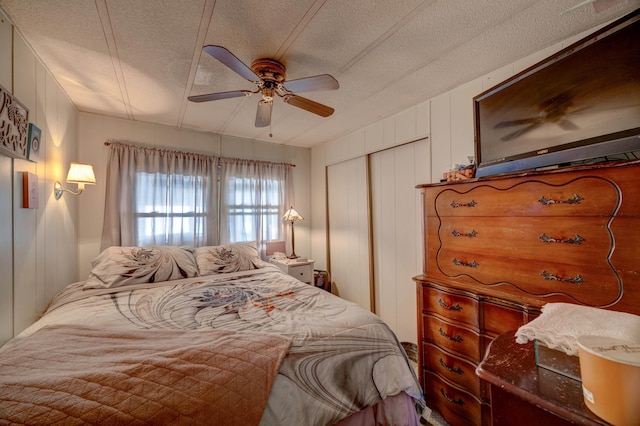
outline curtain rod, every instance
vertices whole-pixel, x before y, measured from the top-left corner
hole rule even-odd
[[[181,151],[177,150],[167,149],[150,146],[139,145],[135,144],[110,141],[105,141],[103,145],[108,146],[114,144],[130,146],[143,149],[148,149],[158,151],[193,154],[196,155],[202,155],[209,156],[208,154],[204,154],[186,151]],[[274,162],[263,160],[252,160],[233,157],[224,157],[216,157],[222,160],[232,160],[249,161],[253,161],[265,163],[278,164],[294,167],[297,165],[291,163],[283,162]]]

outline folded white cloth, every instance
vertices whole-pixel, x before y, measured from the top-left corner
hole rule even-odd
[[[522,344],[534,339],[539,341],[547,347],[563,351],[569,355],[578,355],[577,338],[584,335],[591,335],[612,337],[640,344],[640,316],[632,314],[567,303],[548,303],[542,307],[542,312],[540,316],[529,323],[522,326],[516,332],[516,342]]]

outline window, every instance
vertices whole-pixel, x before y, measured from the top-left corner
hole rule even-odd
[[[196,241],[201,241],[205,238],[207,194],[203,194],[201,188],[207,186],[206,177],[185,175],[169,175],[158,173],[137,172],[134,189],[135,193],[134,224],[136,245],[174,245],[174,241],[184,245],[197,246]]]
[[[221,160],[221,173],[220,234],[221,242],[257,241],[259,245],[263,241],[282,239],[284,235],[284,225],[280,219],[289,200],[291,166],[275,163],[241,160],[226,160]]]
[[[281,238],[279,231],[281,227],[280,217],[282,208],[285,204],[285,200],[280,196],[285,192],[280,189],[285,183],[274,179],[270,179],[260,182],[255,178],[236,177],[229,180],[226,184],[228,188],[224,192],[228,198],[225,203],[229,233],[229,242],[239,242],[260,240],[265,241]],[[255,189],[261,187],[268,189],[256,193]]]

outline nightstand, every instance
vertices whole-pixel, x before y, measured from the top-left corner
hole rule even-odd
[[[298,261],[297,259],[279,258],[271,258],[270,262],[277,266],[285,273],[303,282],[310,284],[313,282],[314,276],[314,261],[312,260]]]

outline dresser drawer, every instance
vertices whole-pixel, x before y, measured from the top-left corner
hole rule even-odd
[[[479,333],[463,326],[449,323],[429,315],[422,315],[424,339],[428,342],[434,344],[455,354],[461,355],[475,361],[479,361],[483,354],[481,354]]]
[[[517,329],[522,325],[532,320],[534,316],[538,316],[536,311],[535,315],[532,313],[526,314],[522,309],[505,307],[489,302],[485,302],[482,307],[483,311],[483,328],[487,334],[493,337],[506,332]]]
[[[611,227],[615,244],[615,249],[612,254],[611,261],[615,268],[617,269],[638,273],[638,268],[640,256],[640,236],[637,234],[640,229],[640,217],[616,217],[613,221]],[[640,214],[640,208],[637,208],[638,213]],[[633,280],[628,283],[631,284]]]
[[[425,390],[424,388],[426,402],[428,406],[437,410],[446,417],[450,424],[461,425],[480,425],[482,412],[480,400],[469,393],[463,390],[451,385],[436,374],[426,370],[424,374]]]
[[[453,186],[438,193],[435,198],[435,214],[440,217],[453,216],[609,216],[615,213],[621,202],[621,198],[618,189],[611,181],[593,176],[586,176],[569,179],[561,185],[547,183],[535,180],[522,181],[515,180],[509,188],[496,188],[489,182],[482,185],[473,184]]]
[[[515,258],[526,258],[530,260],[550,261],[578,265],[590,264],[607,266],[608,259],[615,246],[615,240],[611,238],[610,217],[584,217],[577,223],[575,219],[555,217],[480,217],[471,219],[466,217],[444,217],[439,222],[437,218],[430,218],[428,225],[429,230],[437,230],[437,237],[440,247],[445,250],[470,252]]]
[[[494,290],[509,294],[540,298],[549,298],[544,302],[559,301],[579,303],[591,306],[603,306],[615,303],[622,294],[618,272],[605,263],[606,267],[597,267],[594,260],[591,264],[575,265],[501,257],[497,257],[475,253],[441,250],[436,253],[430,251],[429,265],[436,263],[437,267],[430,268],[430,276],[436,276],[440,273],[446,278],[457,278],[466,277],[480,289],[485,285],[487,290]]]
[[[478,307],[478,301],[473,298],[444,291],[430,287],[424,287],[422,293],[424,309],[428,312],[436,315],[465,323],[477,327],[478,323],[477,313]]]
[[[422,343],[422,361],[424,368],[432,371],[451,382],[459,385],[464,388],[477,397],[481,398],[481,386],[479,377],[474,373],[477,365],[469,361],[447,353],[440,349],[440,348],[429,343]]]

